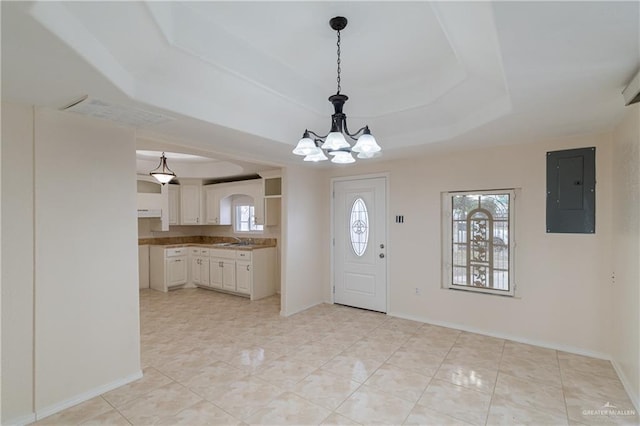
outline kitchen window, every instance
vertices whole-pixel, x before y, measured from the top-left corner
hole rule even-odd
[[[253,204],[253,200],[251,197],[243,196],[234,198],[233,208],[234,210],[234,216],[233,220],[234,224],[234,231],[238,233],[262,233],[265,226],[256,224],[255,217],[255,208]]]
[[[515,286],[513,274],[514,242],[513,226],[515,190],[497,190],[495,191],[451,192],[443,194],[443,216],[444,220],[443,245],[443,287],[447,288],[511,296],[514,295]]]

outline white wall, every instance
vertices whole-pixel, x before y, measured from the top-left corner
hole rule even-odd
[[[31,108],[2,103],[2,219],[3,291],[2,366],[2,423],[23,422],[42,417],[108,390],[140,376],[136,220],[135,149],[134,132],[96,120],[49,110],[37,110],[34,117]]]
[[[613,363],[637,409],[640,409],[640,191],[640,105],[628,107],[624,120],[617,128],[613,137],[613,269],[615,273],[615,282],[612,288],[612,303],[611,352]]]
[[[36,318],[35,335],[36,354],[35,363],[36,411],[45,413],[83,394],[138,374],[140,370],[139,353],[139,323],[136,216],[135,136],[132,130],[120,128],[101,121],[49,110],[38,110],[35,116],[35,232],[36,238],[35,271],[36,278],[35,309]]]
[[[326,212],[325,206],[328,202],[328,191],[321,173],[306,167],[290,167],[283,170],[283,200],[282,209],[283,213],[282,242],[282,263],[281,314],[288,316],[324,301],[324,293],[329,284],[328,263],[329,253],[327,248],[329,240],[327,228],[324,224]]]
[[[33,114],[31,108],[3,104],[2,113],[2,288],[2,424],[13,419],[33,420],[33,351],[34,243],[33,221],[34,217],[33,194]]]
[[[330,177],[379,172],[389,172],[389,230],[388,255],[390,280],[389,314],[470,330],[603,357],[608,353],[607,342],[610,331],[610,280],[611,190],[610,135],[587,136],[545,141],[534,144],[435,154],[399,161],[368,164],[361,160],[356,167],[331,169],[325,180],[327,186]],[[513,298],[441,289],[441,191],[521,188],[515,210],[516,242],[515,273],[518,297]],[[550,234],[545,233],[546,151],[591,146],[597,146],[596,235]],[[321,216],[330,217],[328,195],[324,195],[324,210]],[[397,213],[405,216],[404,224],[397,224],[392,220]],[[327,218],[321,227],[329,230],[329,222]],[[328,244],[314,250],[329,250]],[[421,295],[416,297],[415,288],[421,289]]]

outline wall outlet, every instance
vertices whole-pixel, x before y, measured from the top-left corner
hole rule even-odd
[[[415,294],[417,295],[421,295],[421,289],[416,287],[415,290]]]

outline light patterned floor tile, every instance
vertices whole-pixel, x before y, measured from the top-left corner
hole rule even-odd
[[[96,397],[77,405],[76,405],[56,414],[47,417],[34,424],[41,425],[64,425],[68,424],[73,425],[82,423],[102,414],[112,411],[113,407],[105,400],[101,397]]]
[[[403,369],[397,366],[389,364],[384,364],[364,383],[367,385],[376,388],[382,391],[414,403],[419,399],[431,380],[431,376],[422,375],[410,370]]]
[[[164,417],[176,414],[182,410],[191,406],[203,399],[180,384],[172,383],[158,388],[145,395],[138,398],[130,402],[119,409],[120,413],[128,419],[133,425],[142,424],[150,424],[155,422]]]
[[[318,424],[329,415],[331,411],[314,404],[291,392],[287,392],[282,394],[272,401],[266,406],[258,410],[247,419],[245,423],[259,425],[305,425]]]
[[[316,370],[297,384],[293,390],[295,393],[316,404],[331,410],[335,409],[358,388],[361,384],[351,380],[347,377],[333,374],[324,370]]]
[[[380,359],[364,358],[355,356],[347,355],[341,353],[322,366],[321,369],[338,375],[341,375],[359,383],[364,383],[375,371],[384,362]]]
[[[162,374],[156,369],[152,367],[148,367],[143,370],[143,377],[140,379],[109,392],[103,394],[103,397],[112,405],[117,408],[137,398],[146,394],[155,389],[168,384],[172,382],[172,379]]]
[[[101,414],[92,418],[85,422],[81,423],[81,425],[86,426],[129,426],[131,423],[116,410],[114,410]]]
[[[246,377],[218,387],[211,391],[207,396],[208,400],[229,413],[233,416],[243,420],[261,408],[265,407],[274,399],[284,392],[279,388],[253,376]]]
[[[492,369],[480,367],[470,367],[463,363],[445,361],[440,367],[434,378],[447,381],[456,385],[487,393],[492,393],[494,389],[498,373],[497,369]]]
[[[331,426],[329,425],[342,426],[357,426],[361,424],[334,412],[326,418],[321,424],[322,425]]]
[[[471,424],[449,416],[448,416],[425,406],[416,405],[409,415],[405,422],[402,424],[407,425],[428,425],[451,426],[467,426]]]
[[[483,425],[486,419],[491,399],[491,395],[459,386],[443,381],[434,378],[418,402],[418,404],[426,406],[439,412],[475,425]]]
[[[161,418],[156,424],[162,426],[172,426],[176,425],[193,426],[226,425],[239,425],[243,423],[208,401],[201,401],[192,406],[185,409],[174,415]]]
[[[338,413],[363,424],[401,424],[413,408],[414,404],[397,397],[382,392],[375,388],[363,385],[346,400],[336,411]]]
[[[322,304],[286,318],[280,316],[279,296],[257,301],[199,289],[185,289],[167,293],[146,290],[140,291],[141,352],[145,375],[142,379],[44,419],[36,424],[76,425],[81,424],[140,424],[191,425],[264,423],[331,424],[486,424],[563,424],[580,425],[603,424],[640,424],[636,415],[601,415],[602,409],[631,413],[633,406],[611,364],[605,361],[432,325],[403,320],[382,314],[336,305]]]
[[[567,414],[561,386],[554,384],[533,381],[512,376],[501,372],[498,376],[494,394],[522,407],[541,410],[566,418]]]
[[[487,425],[502,425],[506,426],[515,425],[568,425],[568,420],[566,414],[563,415],[547,411],[531,406],[525,406],[516,403],[511,399],[496,395],[492,401],[487,422]]]

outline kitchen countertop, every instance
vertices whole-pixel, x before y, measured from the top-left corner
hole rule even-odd
[[[168,237],[146,238],[139,238],[138,245],[144,245],[163,246],[168,248],[185,247],[193,246],[194,247],[218,248],[250,250],[277,246],[277,239],[273,238],[246,238],[254,243],[253,244],[242,246],[228,246],[222,244],[233,244],[238,242],[233,237],[212,236],[183,236],[179,237]]]
[[[162,244],[151,244],[154,245],[161,246],[165,248],[199,247],[214,249],[236,250],[251,251],[257,249],[270,248],[277,246],[274,244],[258,244],[236,245],[224,245],[228,243],[208,244],[187,243],[183,244],[170,244],[166,245]]]

